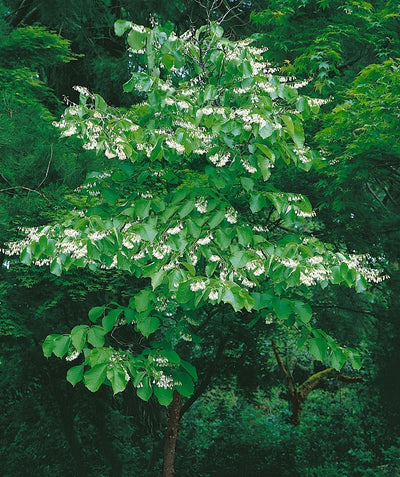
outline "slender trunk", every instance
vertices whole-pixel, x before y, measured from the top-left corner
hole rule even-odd
[[[164,451],[163,470],[162,477],[173,477],[175,474],[175,468],[176,448],[178,436],[180,420],[181,418],[181,412],[183,397],[174,390],[173,400],[169,407],[169,411],[168,426],[166,436]]]

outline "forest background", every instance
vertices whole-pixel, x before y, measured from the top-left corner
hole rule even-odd
[[[52,124],[63,112],[66,101],[79,101],[74,86],[79,84],[100,95],[113,107],[124,108],[138,101],[137,91],[124,92],[122,85],[129,80],[133,64],[124,39],[114,34],[114,22],[122,18],[147,27],[154,21],[175,30],[178,35],[212,21],[221,21],[226,35],[235,40],[253,36],[258,45],[269,48],[266,55],[282,77],[296,77],[301,93],[321,100],[319,113],[305,123],[307,143],[327,157],[326,166],[285,176],[285,190],[307,194],[316,213],[312,233],[344,252],[367,255],[391,277],[357,292],[346,287],[312,288],[308,298],[314,312],[313,319],[340,343],[360,350],[362,367],[356,371],[346,362],[341,377],[333,373],[318,381],[318,387],[308,395],[298,424],[291,420],[291,383],[297,386],[330,365],[298,345],[296,335],[285,332],[278,321],[247,324],[227,323],[222,316],[213,317],[213,327],[206,323],[202,331],[204,354],[195,358],[199,379],[193,399],[188,397],[181,423],[175,475],[222,476],[277,476],[316,475],[333,476],[397,475],[400,471],[399,360],[399,187],[400,8],[397,1],[236,1],[28,1],[0,1],[0,250],[20,235],[20,229],[56,220],[88,173],[106,166],[107,158],[83,149],[78,138],[59,139],[60,133]],[[130,387],[115,396],[109,387],[92,394],[81,383],[73,387],[64,379],[70,363],[43,356],[42,344],[48,333],[66,333],[85,318],[92,307],[126,299],[131,278],[122,272],[74,270],[57,277],[42,267],[27,267],[1,253],[0,385],[1,429],[0,457],[4,476],[24,475],[27,467],[32,475],[99,476],[160,475],[168,411],[153,398],[146,405]]]

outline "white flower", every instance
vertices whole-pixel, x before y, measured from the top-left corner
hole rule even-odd
[[[206,245],[210,243],[213,239],[213,235],[211,234],[210,234],[204,238],[198,239],[197,243],[200,245]]]
[[[91,94],[87,88],[80,86],[73,86],[73,89],[79,93],[85,96],[90,96]]]
[[[203,214],[207,212],[208,201],[203,197],[198,197],[200,198],[197,198],[195,203],[195,207],[199,213]]]
[[[88,235],[88,238],[92,241],[100,240],[104,238],[107,234],[106,232],[101,231],[97,231]]]
[[[209,298],[211,300],[217,300],[219,296],[218,291],[219,290],[213,289],[210,291]]]
[[[177,154],[182,154],[186,151],[185,150],[184,146],[173,139],[166,139],[165,141],[168,147],[172,148],[170,149],[174,149],[179,153]]]
[[[153,362],[158,365],[157,366],[161,367],[165,367],[168,366],[169,362],[167,358],[160,356],[155,356],[157,357],[153,357]]]
[[[157,379],[153,379],[153,384],[161,388],[167,389],[171,389],[174,385],[174,381],[172,377],[166,375],[161,371],[157,373]]]
[[[179,232],[183,229],[183,225],[180,223],[177,224],[177,225],[171,228],[167,229],[166,233],[171,235],[175,235],[179,234]]]
[[[237,221],[238,212],[231,207],[229,208],[228,208],[225,214],[225,217],[228,222],[232,224],[238,223],[237,222]]]
[[[220,156],[218,153],[212,154],[214,155],[209,156],[209,160],[217,167],[222,167],[228,163],[230,159],[231,156],[229,152],[226,153]]]
[[[78,358],[80,353],[76,350],[74,350],[70,355],[66,357],[66,361],[72,361]]]
[[[71,136],[77,133],[77,128],[73,125],[74,126],[70,126],[69,129],[62,131],[61,135],[66,137]]]
[[[241,162],[243,166],[246,171],[252,174],[258,171],[257,170],[254,166],[253,167],[250,163],[250,162],[244,159],[241,159]]]
[[[191,283],[190,286],[191,291],[195,292],[200,290],[204,290],[206,287],[206,285],[204,281],[198,280],[196,281]]]
[[[315,211],[310,212],[306,212],[302,211],[296,209],[295,212],[296,216],[301,217],[308,218],[317,216]]]
[[[64,235],[67,237],[74,238],[78,237],[80,235],[79,231],[78,231],[74,229],[65,229],[64,231]]]
[[[185,101],[182,100],[177,102],[177,105],[180,109],[187,110],[189,109],[189,103],[188,103]]]

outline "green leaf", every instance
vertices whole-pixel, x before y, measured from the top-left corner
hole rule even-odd
[[[156,296],[152,291],[148,289],[144,289],[135,295],[134,300],[136,310],[140,313],[148,311],[152,309],[151,303],[155,300]]]
[[[147,217],[148,217],[150,209],[151,204],[151,200],[145,199],[139,199],[135,204],[134,211],[135,209],[135,213],[139,218],[143,219]]]
[[[150,383],[149,377],[145,376],[137,388],[136,392],[139,398],[147,402],[150,398],[153,392]]]
[[[30,265],[32,261],[31,250],[31,249],[29,246],[25,248],[21,251],[20,258],[21,263],[25,264],[26,265]]]
[[[136,317],[136,313],[134,309],[128,307],[124,309],[125,321],[129,324],[130,324],[134,321]]]
[[[287,300],[285,299],[281,299],[278,297],[274,297],[272,303],[273,309],[279,319],[284,320],[286,320],[290,315],[292,311],[291,303]]]
[[[143,240],[151,242],[154,240],[158,233],[158,232],[154,225],[147,223],[143,224],[142,224],[138,227],[137,232],[141,237]]]
[[[301,302],[302,301],[297,301],[293,302],[293,308],[295,312],[303,323],[307,323],[311,320],[312,316],[312,310],[309,304]]]
[[[50,272],[55,275],[57,276],[61,276],[62,271],[62,267],[60,259],[58,257],[54,259],[53,259],[50,265]]]
[[[210,229],[212,229],[219,225],[225,217],[225,215],[224,211],[218,211],[212,215],[208,223]]]
[[[101,190],[101,194],[106,201],[108,203],[111,205],[115,205],[117,201],[119,198],[119,192],[116,191],[116,190],[109,188],[107,189],[105,189]]]
[[[195,381],[199,380],[198,379],[198,377],[196,369],[192,364],[183,360],[181,360],[181,365],[193,379]]]
[[[244,268],[249,261],[248,252],[241,250],[239,250],[235,252],[234,253],[229,259],[235,269]]]
[[[89,318],[92,322],[96,322],[104,313],[106,307],[104,306],[100,306],[102,307],[95,307],[91,308],[88,314]]]
[[[347,359],[346,355],[340,348],[336,348],[332,353],[330,357],[331,361],[332,367],[339,371],[343,366],[345,363]]]
[[[114,327],[120,314],[122,313],[123,309],[124,308],[118,308],[111,310],[102,320],[102,325],[106,332],[107,332],[111,331]]]
[[[265,293],[252,292],[251,295],[254,301],[255,305],[254,304],[254,309],[258,311],[259,310],[267,308],[270,308],[272,305],[273,296],[272,293],[265,292]]]
[[[310,352],[314,359],[321,361],[325,361],[326,357],[327,357],[328,345],[325,339],[321,338],[311,338],[309,341],[309,348]]]
[[[117,364],[113,364],[112,368],[107,368],[107,372],[106,377],[110,381],[113,391],[114,395],[125,390],[128,381],[126,377],[126,373],[122,366]]]
[[[216,231],[215,237],[214,239],[218,246],[224,249],[228,248],[231,243],[231,237],[221,228]]]
[[[68,335],[57,335],[54,339],[54,347],[53,351],[54,355],[60,358],[64,356],[68,351],[70,343],[70,336]]]
[[[185,372],[175,372],[174,375],[175,381],[181,384],[176,384],[175,387],[176,389],[179,393],[180,394],[185,397],[189,397],[193,394],[194,390],[194,383],[190,375]]]
[[[240,180],[241,183],[244,189],[248,192],[253,190],[254,186],[254,180],[250,178],[245,177],[241,177]]]
[[[258,212],[264,208],[266,204],[266,197],[260,194],[251,194],[250,201],[250,208],[253,213],[254,213]]]
[[[72,367],[67,371],[67,375],[66,377],[67,381],[71,383],[74,386],[83,379],[83,373],[84,367],[83,365],[80,365]]]
[[[241,227],[237,227],[237,234],[240,245],[247,246],[251,245],[254,234],[250,227],[243,226]]]
[[[185,217],[193,210],[195,206],[195,202],[191,200],[188,201],[180,208],[178,213],[181,219]]]
[[[180,364],[181,360],[179,355],[174,350],[164,349],[165,350],[160,350],[159,354],[163,357],[167,359],[168,359],[169,363],[176,364]]]
[[[349,360],[354,370],[359,370],[362,366],[361,357],[359,351],[354,349],[346,348],[346,353]]]
[[[192,298],[193,297],[193,293],[190,288],[190,281],[185,281],[187,282],[180,283],[176,294],[176,299],[178,303],[185,303],[189,302]]]
[[[225,303],[230,303],[236,312],[244,308],[249,311],[250,311],[254,304],[254,302],[248,293],[248,292],[238,286],[232,286],[229,288],[225,288],[222,293],[221,300]]]
[[[258,166],[261,171],[263,178],[264,181],[266,181],[270,178],[271,174],[271,163],[269,159],[267,157],[259,155],[257,159]]]
[[[102,327],[97,325],[94,325],[94,326],[90,328],[87,334],[87,342],[96,348],[100,348],[104,346],[106,330]]]
[[[161,270],[159,270],[151,275],[151,282],[153,290],[154,290],[160,285],[161,285],[167,273],[165,270],[159,269]]]
[[[138,319],[137,323],[137,327],[140,332],[146,337],[153,333],[158,329],[160,325],[160,321],[157,317],[151,316],[150,317],[146,317],[141,319]]]
[[[84,373],[84,382],[86,387],[92,392],[96,392],[100,387],[103,383],[106,377],[107,371],[107,363],[102,363],[94,366],[89,370]]]
[[[173,390],[168,388],[168,389],[157,387],[159,386],[154,386],[154,394],[156,397],[159,403],[164,406],[169,406],[171,403],[173,399]]]
[[[125,31],[131,27],[131,22],[124,20],[117,20],[114,24],[114,30],[116,35],[118,36],[122,36],[125,32]]]
[[[42,348],[44,356],[48,358],[49,357],[50,357],[54,349],[55,345],[54,339],[59,335],[53,334],[51,334],[46,337],[42,345]]]
[[[86,337],[89,327],[86,325],[79,325],[74,327],[71,331],[71,338],[72,344],[79,353],[81,352],[84,346],[86,341]]]
[[[268,122],[267,122],[259,129],[259,133],[262,138],[265,139],[273,134],[274,130],[274,128],[272,124]]]
[[[143,49],[146,45],[146,39],[147,35],[146,32],[141,32],[134,29],[132,29],[129,33],[127,39],[129,46],[135,51]]]

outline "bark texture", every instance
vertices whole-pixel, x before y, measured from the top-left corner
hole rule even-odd
[[[176,449],[180,422],[183,397],[174,390],[173,400],[169,407],[168,429],[167,430],[164,450],[163,469],[162,477],[173,477],[175,474],[175,467]]]

